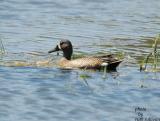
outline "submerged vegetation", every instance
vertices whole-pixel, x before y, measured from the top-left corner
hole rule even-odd
[[[141,65],[140,66],[140,71],[144,70],[142,71],[148,71],[155,72],[160,71],[160,68],[157,66],[159,66],[160,54],[160,53],[158,49],[158,44],[160,41],[160,33],[154,40],[154,44],[152,46],[152,50],[151,51],[146,57],[143,61]],[[150,68],[147,68],[147,66],[149,66],[150,64]]]

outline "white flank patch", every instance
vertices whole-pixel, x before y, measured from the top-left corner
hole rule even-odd
[[[109,63],[105,63],[105,62],[100,65],[102,66],[107,66],[108,64]]]

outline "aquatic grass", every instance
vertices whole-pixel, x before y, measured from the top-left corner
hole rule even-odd
[[[116,56],[118,60],[120,60],[124,59],[125,55],[126,54],[122,51],[118,52],[114,55]]]
[[[102,78],[105,79],[106,77],[107,67],[108,63],[105,63],[101,65],[104,67],[103,70],[103,74]]]
[[[87,55],[87,53],[79,51],[75,51],[72,56],[72,59],[76,59],[80,58],[88,56]]]
[[[5,54],[5,50],[2,39],[0,36],[0,52],[1,56],[3,54]]]
[[[86,79],[92,78],[91,77],[91,76],[87,74],[80,74],[79,76],[80,78],[85,80]]]
[[[75,59],[85,57],[83,54],[73,54],[72,59]]]
[[[140,71],[144,70],[142,71],[148,71],[155,72],[160,71],[160,67],[159,69],[158,67],[160,56],[160,52],[158,50],[158,44],[160,41],[160,33],[154,40],[154,44],[152,46],[152,50],[146,57],[143,61],[141,65],[140,66]],[[150,62],[151,64],[151,65],[149,69],[147,69],[147,67]]]
[[[87,79],[93,78],[89,75],[87,74],[81,74],[79,75],[80,79],[82,79],[87,86],[89,86],[88,81],[87,83]]]

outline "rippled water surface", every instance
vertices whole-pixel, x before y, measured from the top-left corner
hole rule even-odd
[[[0,72],[0,121],[131,121],[138,117],[138,112],[135,112],[136,107],[145,108],[147,111],[140,111],[144,118],[148,117],[160,119],[160,73],[139,72],[138,58],[150,51],[152,40],[160,31],[160,0],[136,0],[132,1],[128,0],[0,0],[0,37],[3,41],[4,46],[7,53],[0,57],[1,61]],[[61,38],[68,39],[72,41],[75,53],[91,54],[106,53],[111,52],[116,53],[120,52],[125,53],[125,57],[124,61],[119,67],[117,72],[107,73],[104,78],[103,72],[96,71],[72,70],[62,70],[55,66],[47,67],[44,66],[40,67],[32,66],[28,67],[24,66],[5,66],[4,63],[19,60],[33,63],[37,61],[60,58],[62,56],[56,56],[56,54],[47,54],[48,50],[54,47]]]

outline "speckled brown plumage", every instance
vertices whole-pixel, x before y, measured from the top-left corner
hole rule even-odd
[[[62,68],[77,68],[94,69],[100,69],[103,65],[104,67],[104,62],[106,65],[108,70],[115,70],[117,66],[121,63],[121,60],[116,59],[111,53],[111,55],[99,56],[91,57],[87,57],[71,60],[71,58],[73,50],[71,42],[68,40],[61,40],[59,44],[52,50],[49,51],[49,53],[61,50],[63,51],[63,57],[58,63],[58,65]]]

